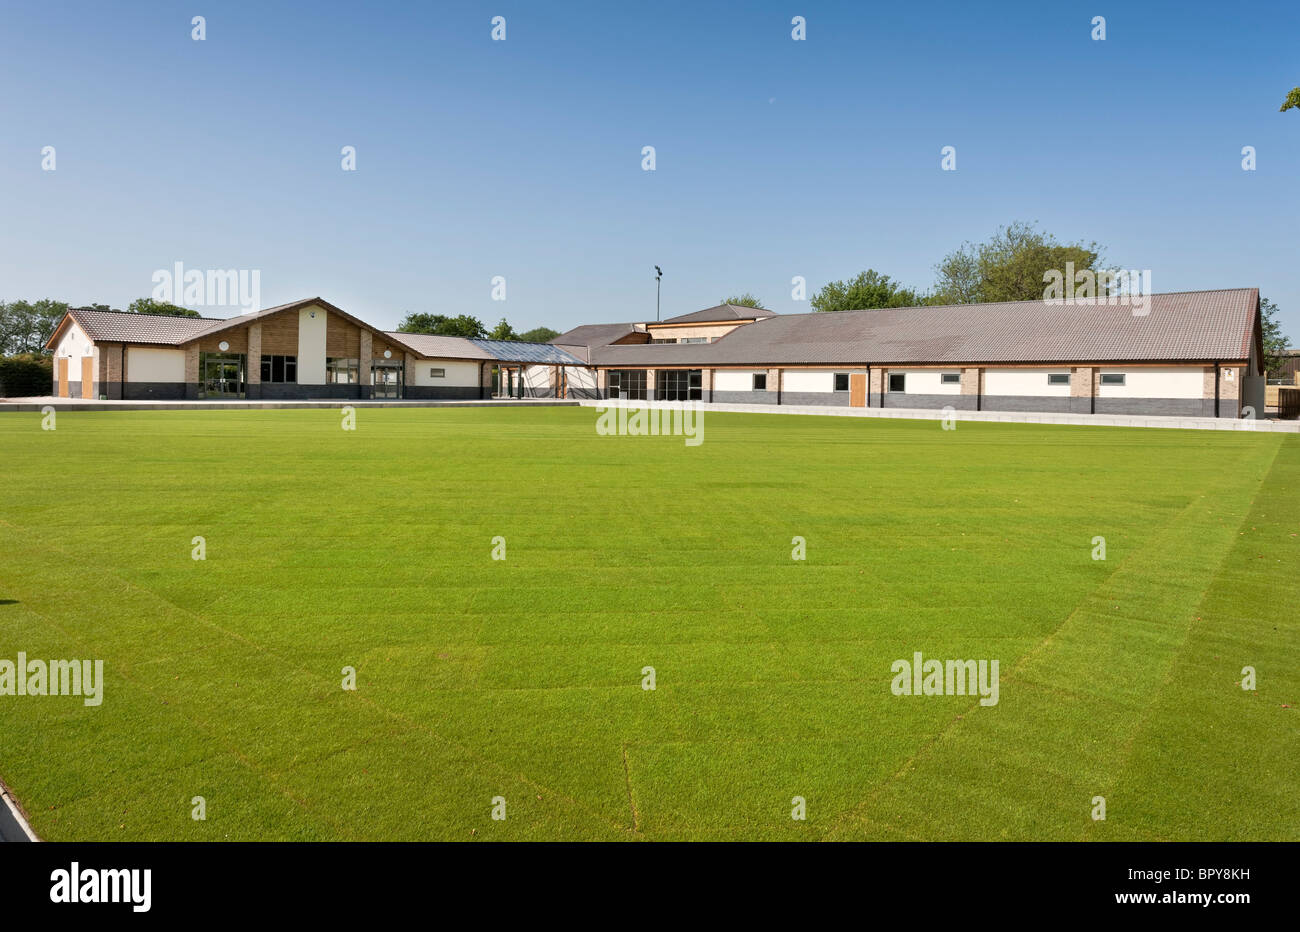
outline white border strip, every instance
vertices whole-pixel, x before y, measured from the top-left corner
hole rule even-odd
[[[34,842],[40,841],[23,814],[15,799],[4,784],[0,781],[0,797],[15,822],[27,837],[27,841]]]
[[[877,408],[839,406],[783,405],[718,402],[645,401],[617,399],[594,400],[582,399],[577,403],[583,407],[640,408],[682,408],[695,405],[700,412],[831,416],[893,419],[940,420],[947,418],[957,422],[982,422],[1189,429],[1272,433],[1300,433],[1300,421],[1256,420],[1160,415],[1073,414],[1066,413],[954,410],[949,413],[942,409]]]

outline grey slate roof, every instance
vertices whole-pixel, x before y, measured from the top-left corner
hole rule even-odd
[[[815,364],[1004,363],[1235,360],[1248,358],[1259,294],[1256,288],[1151,295],[1146,316],[1135,316],[1128,305],[1087,304],[1053,305],[1038,301],[779,315],[740,327],[710,344],[609,345],[592,351],[592,363],[601,366]]]
[[[166,345],[175,345],[199,335],[218,321],[210,318],[196,318],[141,314],[119,311],[104,311],[81,308],[70,308],[68,313],[94,342],[121,342]]]
[[[486,360],[494,358],[469,339],[459,337],[387,331],[385,335],[407,346],[420,355],[432,358],[444,358]]]
[[[659,322],[651,323],[647,326],[704,322],[731,322],[739,320],[752,320],[777,316],[774,312],[766,309],[724,304],[678,316]]]
[[[569,346],[586,346],[590,347],[607,345],[636,331],[636,323],[589,324],[576,327],[546,342],[556,345]]]

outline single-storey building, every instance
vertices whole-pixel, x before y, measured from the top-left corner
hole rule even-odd
[[[54,353],[55,393],[65,397],[124,399],[471,399],[493,397],[589,398],[1040,412],[1239,417],[1247,407],[1264,414],[1264,373],[1257,288],[1148,295],[1138,303],[1103,298],[1065,304],[1040,301],[790,314],[724,304],[661,321],[582,325],[543,344],[423,335],[379,330],[318,297],[230,319],[168,317],[82,309],[69,310],[46,345]]]
[[[582,356],[596,372],[597,393],[604,398],[691,400],[716,402],[1039,412],[1237,417],[1248,404],[1259,418],[1264,414],[1264,371],[1257,288],[1147,295],[1141,301],[1098,299],[1065,304],[1035,301],[779,315],[724,305],[643,327],[649,339],[636,339],[620,325],[586,326],[558,336],[552,342],[578,354],[573,344],[588,343]]]
[[[524,393],[522,382],[493,383],[503,363],[546,365],[534,381],[550,384],[564,381],[554,371],[571,365],[586,370],[585,362],[550,344],[513,343],[382,331],[317,297],[229,319],[192,318],[70,308],[46,344],[54,356],[54,393],[61,397],[116,400],[355,399],[464,400]]]

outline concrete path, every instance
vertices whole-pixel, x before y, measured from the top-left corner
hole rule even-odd
[[[189,410],[272,409],[337,409],[347,406],[371,408],[380,407],[429,408],[448,407],[466,407],[577,406],[579,401],[541,398],[469,400],[385,400],[325,399],[319,400],[151,401],[77,399],[47,396],[43,397],[0,398],[0,412],[9,411],[36,412],[48,406],[58,411]]]
[[[32,830],[5,786],[0,782],[0,842],[34,842],[39,840]]]
[[[580,404],[585,407],[595,406],[681,408],[696,403],[703,412],[716,412],[811,415],[895,419],[942,420],[951,416],[955,422],[984,421],[988,422],[1213,430],[1300,433],[1300,421],[1259,420],[1170,416],[977,411],[947,411],[940,409],[876,408],[854,408],[843,406],[827,406],[674,402],[658,401],[654,402],[581,400]]]

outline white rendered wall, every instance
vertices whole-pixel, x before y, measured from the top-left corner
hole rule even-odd
[[[984,394],[990,396],[1042,396],[1069,397],[1072,391],[1069,380],[1070,372],[1068,368],[1042,369],[986,369],[984,375]],[[1053,385],[1048,384],[1048,374],[1062,375],[1066,376],[1065,384]]]
[[[740,370],[732,369],[717,369],[714,374],[714,391],[753,391],[753,375],[758,374],[767,374],[767,369]],[[775,384],[770,388],[775,389]]]
[[[1132,368],[1100,368],[1100,374],[1123,373],[1126,377],[1126,384],[1122,386],[1098,384],[1098,397],[1123,398],[1165,398],[1198,399],[1203,397],[1203,367],[1181,367],[1173,368],[1136,367]]]
[[[326,354],[327,312],[322,308],[313,305],[300,309],[299,316],[297,367],[297,382],[301,385],[318,385],[326,383]]]
[[[479,386],[479,363],[462,360],[420,359],[415,362],[415,386],[474,387]],[[430,374],[432,369],[440,369],[444,371],[444,377],[438,378]]]
[[[185,382],[185,351],[181,350],[136,346],[128,346],[127,351],[126,374],[126,382],[179,383]]]
[[[888,369],[888,376],[906,372],[905,387],[905,394],[948,395],[959,395],[961,387],[960,380],[952,384],[943,384],[941,377],[944,373],[960,375],[960,369],[944,370],[920,370],[894,369]],[[887,379],[884,387],[889,388]]]
[[[834,372],[856,371],[847,369],[833,370],[786,369],[783,373],[782,391],[806,393],[823,392],[830,393],[834,391]]]

